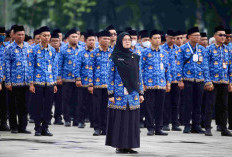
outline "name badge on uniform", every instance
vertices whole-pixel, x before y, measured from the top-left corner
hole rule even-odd
[[[164,69],[164,65],[161,61],[160,65],[160,69],[163,70]]]
[[[203,62],[203,56],[199,56],[199,62]]]
[[[126,88],[124,86],[124,95],[128,95],[128,92]]]
[[[51,73],[52,71],[52,65],[50,63],[48,66],[48,72]]]
[[[193,55],[193,60],[194,62],[198,62],[198,55],[196,54]]]
[[[224,61],[223,63],[223,69],[226,69],[227,67],[226,63]]]

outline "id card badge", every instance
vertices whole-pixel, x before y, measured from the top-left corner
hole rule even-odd
[[[51,73],[52,71],[52,65],[50,63],[48,66],[48,72]]]
[[[224,61],[223,63],[223,69],[226,69],[227,67],[226,63]]]
[[[203,56],[199,56],[199,62],[203,62]]]
[[[124,95],[128,95],[128,92],[126,88],[124,86]]]
[[[163,70],[164,69],[164,65],[161,61],[160,65],[160,69]]]
[[[198,55],[196,54],[193,55],[193,60],[194,62],[198,62]]]

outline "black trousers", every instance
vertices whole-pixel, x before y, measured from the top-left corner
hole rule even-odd
[[[78,103],[77,105],[78,90],[74,82],[64,82],[62,86],[62,100],[63,110],[63,114],[65,122],[71,122],[71,114],[73,111],[73,115],[74,121],[77,121],[77,117]]]
[[[206,91],[204,90],[202,103],[201,110],[201,125],[204,125],[205,123],[205,107],[207,102]]]
[[[33,111],[32,98],[32,93],[28,90],[26,94],[26,102],[28,110],[30,117],[30,119],[33,119]]]
[[[84,87],[79,87],[77,88],[78,92],[78,96],[77,103],[78,104],[77,109],[77,122],[80,123],[84,123],[85,121],[86,116],[87,112],[88,104],[89,95],[88,88]]]
[[[190,126],[190,122],[192,118],[192,123],[193,127],[195,126],[199,126],[201,122],[201,108],[203,96],[204,88],[204,83],[202,82],[194,82],[184,81],[183,99],[184,103],[183,122],[185,126]]]
[[[52,86],[43,86],[35,85],[35,93],[32,94],[32,96],[33,104],[32,102],[33,108],[33,116],[35,123],[35,130],[38,131],[44,130],[48,129],[48,125],[50,121],[51,112],[54,95],[54,87]]]
[[[179,124],[178,119],[179,112],[180,96],[180,87],[179,89],[178,84],[174,83],[176,84],[171,84],[171,91],[167,93],[166,94],[164,106],[164,112],[163,125],[169,125],[169,123],[172,123],[172,126],[177,126]]]
[[[226,84],[214,84],[214,90],[210,92],[211,91],[206,91],[206,98],[207,100],[205,112],[205,128],[207,129],[211,128],[211,124],[213,109],[215,105],[216,110],[217,109],[218,109],[219,121],[220,125],[223,131],[224,130],[226,129],[227,121],[227,116],[228,98],[228,85]],[[216,103],[216,100],[219,100],[220,102],[221,103]]]
[[[14,87],[12,88],[12,92],[8,92],[10,93],[10,100],[11,98],[9,105],[9,120],[11,129],[25,130],[27,125],[27,120],[28,110],[26,104],[26,92],[28,91],[28,87],[26,86],[22,86],[24,87]],[[18,116],[18,121],[17,119]]]
[[[92,98],[93,102],[93,124],[94,130],[99,130],[106,131],[106,124],[107,114],[108,96],[107,89],[105,88],[96,88],[94,90]]]
[[[232,93],[228,93],[228,122],[230,127],[232,127]]]
[[[154,89],[150,90],[146,90],[145,97],[145,105],[144,103],[145,111],[145,120],[146,126],[149,131],[152,130],[160,131],[161,128],[163,123],[163,113],[164,103],[165,99],[166,91],[161,89]],[[155,128],[154,125],[154,118],[155,120]]]
[[[214,107],[215,119],[215,121],[216,125],[220,126],[221,125],[220,122],[220,105],[221,107],[220,103],[221,104],[220,100],[221,102],[220,97],[217,96],[215,102],[216,100],[216,103]]]
[[[184,106],[183,108],[184,104],[183,95],[183,90],[181,90],[180,93],[180,100],[179,113],[179,121],[182,126],[183,124],[183,115],[184,109],[183,111]]]
[[[2,90],[0,92],[0,125],[4,125],[7,124],[7,112],[8,114],[7,110],[8,112],[7,101],[7,91],[5,87],[5,83],[3,81],[2,86]]]
[[[55,110],[54,118],[57,119],[62,119],[61,115],[63,114],[62,98],[62,85],[57,85],[57,89],[58,89],[57,93],[54,94],[54,98]]]

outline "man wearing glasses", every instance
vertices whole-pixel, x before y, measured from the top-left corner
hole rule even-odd
[[[206,94],[207,104],[206,102],[205,117],[205,128],[206,130],[205,135],[208,136],[212,136],[211,129],[212,112],[215,104],[215,108],[217,109],[219,122],[221,129],[221,135],[224,136],[232,136],[232,133],[228,130],[226,126],[227,124],[227,114],[228,96],[228,92],[232,92],[231,75],[232,77],[231,64],[231,59],[228,47],[224,45],[226,37],[225,28],[224,30],[223,26],[219,26],[215,28],[215,32],[214,37],[216,41],[216,43],[215,44],[211,44],[206,50],[208,55],[207,60],[208,60],[209,70],[210,76],[209,81],[205,88],[207,90]],[[216,99],[220,99],[220,103],[215,103]]]
[[[106,31],[109,31],[110,33],[110,43],[109,47],[112,51],[113,50],[116,43],[117,38],[117,34],[116,30],[113,25],[109,25],[106,29]]]
[[[179,48],[183,43],[183,35],[181,34],[184,34],[180,31],[176,31],[175,45],[176,44]]]
[[[200,128],[201,116],[201,107],[204,88],[204,84],[209,81],[204,79],[208,77],[208,67],[206,57],[204,52],[205,48],[198,44],[200,40],[200,33],[198,27],[194,27],[188,30],[188,36],[189,42],[180,47],[180,52],[177,58],[180,58],[180,64],[176,64],[179,70],[177,73],[177,79],[179,82],[179,86],[183,91],[183,119],[184,129],[183,133],[199,133],[201,134],[205,132]],[[192,128],[190,125],[190,121],[192,118]]]

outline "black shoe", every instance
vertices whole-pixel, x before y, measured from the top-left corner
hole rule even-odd
[[[205,136],[213,136],[211,132],[211,129],[206,129],[205,134]]]
[[[26,130],[19,130],[18,133],[29,134],[31,134],[31,132],[25,129]]]
[[[201,128],[205,128],[204,122],[201,123]]]
[[[231,130],[232,130],[232,125],[229,125],[228,129]]]
[[[95,130],[93,134],[93,136],[99,136],[100,134],[100,130]]]
[[[10,131],[10,127],[6,124],[2,124],[0,127],[0,131]]]
[[[43,136],[53,136],[52,132],[51,134],[48,129],[45,130],[43,130],[41,134]]]
[[[69,122],[65,122],[64,126],[65,124],[65,127],[71,127],[71,123]]]
[[[41,132],[39,131],[35,131],[35,136],[41,136]]]
[[[125,151],[130,154],[138,154],[138,152],[131,149],[126,149]]]
[[[151,130],[147,132],[147,136],[153,136],[154,135],[154,131],[152,130]]]
[[[220,132],[222,131],[221,126],[217,125],[217,129],[216,130]]]
[[[106,135],[106,131],[101,131],[101,135]]]
[[[29,123],[34,123],[34,121],[35,120],[31,119],[30,118]]]
[[[162,130],[166,131],[170,131],[170,129],[169,125],[164,125],[162,129]]]
[[[85,123],[89,123],[90,122],[89,118],[85,118]]]
[[[53,124],[56,125],[63,125],[65,124],[61,121],[63,120],[57,119],[56,118]]]
[[[16,134],[18,133],[18,129],[13,129],[12,128],[11,133]]]
[[[181,128],[177,126],[173,126],[172,129],[172,131],[182,131],[182,129]]]
[[[228,130],[226,129],[222,131],[221,132],[221,136],[227,136],[232,137],[232,133]]]
[[[51,125],[51,121],[49,121],[48,125]]]
[[[129,152],[127,150],[123,149],[121,149],[117,148],[116,150],[116,154],[127,154]]]
[[[71,126],[78,126],[78,122],[73,122],[73,125]]]
[[[169,134],[165,132],[164,132],[161,130],[157,131],[155,131],[155,135],[167,136]]]
[[[140,128],[144,128],[145,126],[144,127],[144,122],[140,122]]]
[[[79,123],[78,126],[78,128],[85,128],[85,124],[81,123]]]
[[[200,126],[194,126],[196,127],[192,127],[191,132],[192,133],[204,134],[206,132],[203,130],[202,129]]]
[[[187,134],[191,132],[191,130],[190,126],[185,126],[183,132],[183,133],[187,133]]]

